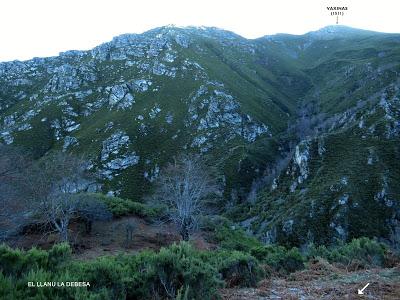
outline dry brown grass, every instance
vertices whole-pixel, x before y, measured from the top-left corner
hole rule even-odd
[[[309,300],[313,299],[332,300],[353,299],[400,300],[400,267],[386,268],[365,269],[353,271],[345,266],[340,267],[332,264],[322,259],[316,259],[309,262],[306,269],[301,271],[296,272],[286,277],[272,277],[261,281],[257,288],[237,289],[223,289],[221,292],[222,298],[227,300],[236,299],[252,300],[271,299],[298,299]],[[357,290],[363,287],[368,281],[370,284],[363,295],[358,295]]]

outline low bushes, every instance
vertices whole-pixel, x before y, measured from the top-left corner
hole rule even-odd
[[[304,268],[304,259],[297,248],[294,248],[289,250],[282,246],[274,245],[269,245],[265,246],[257,239],[248,235],[241,229],[234,229],[228,226],[222,226],[224,227],[217,228],[213,234],[213,239],[218,242],[222,249],[241,251],[246,253],[256,258],[261,263],[269,266],[274,271],[283,274],[287,274]]]
[[[144,251],[136,255],[121,255],[86,261],[65,261],[71,250],[64,244],[55,246],[48,251],[34,249],[27,251],[14,250],[4,246],[0,247],[0,298],[11,299],[21,299],[31,297],[35,299],[97,299],[174,299],[179,296],[183,299],[212,299],[217,294],[217,289],[224,286],[254,286],[263,274],[258,261],[251,255],[235,251],[217,251],[213,252],[196,250],[189,244],[184,242],[162,249],[158,252]],[[59,281],[90,282],[90,287],[80,288],[27,288],[28,281]]]
[[[258,260],[249,254],[237,251],[228,251],[219,251],[215,253],[207,253],[207,261],[216,268],[228,287],[232,287],[236,286],[243,287],[252,287],[256,286],[257,282],[264,277],[264,272]]]
[[[55,270],[58,267],[70,259],[71,251],[70,247],[64,243],[56,244],[50,251],[45,251],[34,248],[27,251],[17,250],[19,249],[13,250],[4,245],[0,245],[0,271],[5,275],[19,276],[33,269]]]
[[[156,254],[153,252],[142,252],[133,260],[128,258],[126,262],[133,270],[144,270],[137,274],[135,278],[128,287],[128,296],[132,298],[146,299],[157,298],[175,298],[179,290],[184,292],[189,299],[209,299],[216,294],[217,288],[224,286],[216,267],[208,261],[206,254],[194,249],[190,244],[183,242],[178,245],[175,244],[167,248],[163,248]]]
[[[331,263],[341,264],[347,266],[354,264],[354,267],[363,268],[370,266],[383,266],[393,264],[393,260],[398,260],[397,256],[389,252],[387,248],[383,244],[368,238],[361,238],[355,239],[348,243],[336,245],[331,247],[310,245],[307,246],[305,251],[301,251],[297,248],[288,249],[279,245],[264,245],[255,238],[250,236],[240,229],[236,229],[225,222],[219,226],[208,226],[213,241],[218,243],[221,248],[228,250],[235,250],[245,252],[256,258],[260,263],[265,265],[270,273],[288,274],[304,268],[307,261],[314,258],[321,257]]]
[[[128,199],[124,199],[117,197],[110,197],[100,194],[95,194],[96,198],[104,202],[110,210],[112,212],[113,216],[118,217],[128,215],[136,215],[140,217],[147,217],[151,218],[155,217],[159,215],[161,211],[161,209],[150,207],[142,203],[136,202]]]
[[[267,246],[254,248],[250,251],[252,255],[271,268],[275,271],[282,274],[286,274],[291,273],[304,268],[304,258],[296,247],[289,250],[282,246],[272,245]]]
[[[336,246],[332,248],[328,248],[324,246],[318,246],[310,245],[307,251],[307,258],[312,258],[321,257],[332,263],[340,263],[345,265],[349,265],[353,263],[357,263],[361,266],[384,266],[386,257],[388,253],[388,249],[382,243],[366,238],[357,238],[359,239],[354,239],[350,242],[346,244]]]
[[[248,235],[241,229],[233,229],[227,226],[223,226],[217,228],[212,235],[213,241],[219,244],[221,248],[228,250],[233,250],[246,252],[250,252],[251,249],[257,247],[261,247],[262,243],[254,237]]]
[[[0,246],[0,299],[176,299],[215,299],[219,287],[248,287],[255,286],[259,280],[272,273],[286,275],[304,268],[306,261],[321,257],[331,263],[350,264],[356,261],[366,265],[382,266],[389,251],[380,243],[366,238],[361,238],[334,248],[310,245],[307,251],[302,253],[296,248],[289,249],[276,245],[263,246],[259,243],[253,247],[240,251],[229,249],[222,249],[214,251],[199,251],[186,242],[172,245],[157,252],[151,251],[143,251],[135,255],[122,254],[85,261],[71,260],[71,250],[67,244],[56,245],[48,251],[33,249],[27,251],[15,250],[5,246]],[[90,287],[80,288],[27,288],[28,281],[37,282],[57,281],[62,282],[90,282]],[[226,242],[234,237],[241,240],[242,230],[232,234],[227,234],[224,245],[228,247],[243,247],[243,243]]]

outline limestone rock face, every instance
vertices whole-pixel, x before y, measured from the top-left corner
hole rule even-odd
[[[249,142],[253,142],[261,135],[271,135],[266,125],[252,121],[250,116],[240,113],[240,104],[234,97],[222,89],[224,87],[223,83],[215,82],[208,82],[207,85],[202,85],[189,100],[188,115],[187,126],[196,126],[197,135],[191,144],[192,147],[199,147],[202,152],[206,152],[212,148],[212,144],[207,140],[212,140],[218,137],[220,128],[226,128],[228,132],[225,133],[224,138],[226,142],[236,137],[241,137]]]
[[[129,137],[125,132],[121,131],[117,131],[108,138],[102,142],[103,145],[101,153],[101,161],[105,161],[113,154],[118,154],[122,149],[126,149],[130,142],[130,138]]]
[[[298,183],[302,183],[306,178],[307,180],[309,170],[308,169],[308,165],[307,165],[309,158],[309,146],[306,142],[302,142],[302,143],[296,146],[295,155],[295,161],[299,169],[300,175],[297,179]]]
[[[119,84],[121,85],[116,85],[112,87],[108,87],[104,90],[109,93],[109,106],[112,107],[117,107],[117,109],[127,109],[131,107],[134,103],[134,96],[131,94],[127,84]]]
[[[103,144],[100,158],[101,164],[100,168],[101,170],[101,174],[107,179],[111,180],[116,175],[118,175],[118,171],[124,170],[131,166],[136,165],[139,161],[139,157],[135,151],[130,150],[132,144],[128,135],[123,131],[118,131],[113,133],[110,137],[103,141],[102,145]]]
[[[181,153],[194,152],[208,159],[218,170],[223,188],[223,206],[228,210],[238,207],[237,221],[251,220],[240,224],[266,242],[280,242],[301,246],[309,242],[330,243],[363,235],[376,236],[393,243],[398,240],[400,217],[399,199],[400,87],[398,76],[400,69],[400,38],[398,34],[385,34],[337,26],[298,36],[280,34],[249,40],[231,32],[215,28],[165,26],[142,33],[121,35],[88,51],[66,51],[55,57],[0,63],[0,143],[22,147],[38,158],[59,150],[84,156],[90,161],[92,170],[101,175],[102,191],[139,201],[145,197],[166,164]]]
[[[85,85],[91,82],[94,82],[97,78],[94,72],[90,68],[89,66],[82,66],[78,68],[69,64],[65,64],[53,69],[49,69],[48,71],[55,75],[53,75],[48,83],[45,88],[45,91],[54,92],[52,93],[61,92],[65,92],[71,90],[75,90],[82,87],[80,86]]]
[[[257,233],[269,243],[271,229],[276,230],[276,241],[294,241],[298,245],[306,244],[310,242],[335,244],[339,241],[348,241],[355,237],[363,236],[367,232],[375,235],[377,229],[387,233],[380,236],[384,241],[398,246],[398,220],[400,216],[400,203],[396,201],[398,176],[393,172],[400,165],[391,159],[389,153],[396,152],[398,140],[396,130],[399,91],[397,83],[388,86],[368,99],[368,104],[358,102],[357,107],[336,115],[326,122],[326,132],[300,141],[295,147],[290,161],[285,171],[272,181],[271,187],[266,194],[271,214],[264,228],[260,226]],[[282,210],[283,205],[291,216],[273,217],[275,213]],[[365,215],[374,215],[372,219],[366,220]],[[292,209],[299,204],[299,210]],[[291,221],[297,225],[291,227]],[[383,169],[378,164],[385,164]],[[322,236],[320,230],[325,232]]]

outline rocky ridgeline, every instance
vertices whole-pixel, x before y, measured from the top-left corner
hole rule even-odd
[[[156,122],[162,126],[174,126],[179,128],[171,138],[180,136],[184,127],[192,139],[183,145],[182,149],[190,147],[204,153],[238,137],[251,144],[261,135],[271,136],[268,125],[253,120],[250,115],[242,113],[240,104],[221,82],[215,81],[199,63],[186,55],[184,51],[190,47],[200,54],[203,50],[196,39],[203,38],[216,40],[225,47],[234,45],[245,51],[249,45],[243,42],[236,42],[244,39],[231,33],[210,28],[189,28],[163,27],[140,34],[128,34],[122,35],[89,51],[66,51],[56,57],[38,58],[23,62],[15,61],[0,64],[0,141],[9,144],[14,143],[16,134],[21,131],[34,132],[38,122],[49,127],[55,141],[64,152],[84,147],[80,139],[83,128],[87,127],[86,120],[93,115],[106,111],[128,112],[132,120],[138,123],[137,132],[145,136],[151,135],[149,123]],[[135,150],[135,138],[130,127],[119,126],[120,121],[105,119],[103,126],[96,127],[97,132],[114,132],[109,136],[97,141],[98,161],[95,165],[106,180],[111,180],[122,171],[139,163],[141,156]],[[199,88],[187,93],[181,104],[187,107],[184,119],[179,119],[173,109],[168,108],[168,98],[158,102],[142,103],[149,97],[163,99],[163,84],[171,81],[177,90],[181,81],[186,79],[197,81]],[[158,163],[147,163],[143,175],[146,180],[153,181],[158,173]],[[138,100],[147,112],[134,108]],[[50,109],[58,112],[49,114]]]
[[[0,63],[0,143],[22,145],[34,150],[38,158],[53,149],[87,155],[91,165],[103,177],[103,192],[141,200],[159,174],[163,165],[175,155],[190,150],[215,159],[220,167],[228,207],[245,207],[238,213],[241,225],[259,236],[266,243],[278,241],[299,246],[311,242],[331,243],[360,236],[380,236],[394,243],[400,242],[400,225],[398,143],[400,136],[399,71],[400,39],[398,35],[376,33],[339,26],[329,27],[300,36],[279,34],[250,41],[231,32],[214,28],[165,26],[140,34],[124,34],[89,51],[66,51],[55,57]],[[364,225],[364,213],[371,221]],[[247,215],[248,202],[252,208]]]

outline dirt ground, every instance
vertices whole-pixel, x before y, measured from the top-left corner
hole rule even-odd
[[[325,261],[319,260],[310,263],[307,269],[289,275],[285,277],[275,275],[268,279],[261,281],[257,288],[235,288],[223,289],[219,292],[224,300],[255,300],[274,299],[291,300],[298,299],[302,300],[319,299],[325,300],[342,299],[367,299],[400,300],[400,266],[392,268],[349,271],[337,266],[333,266]],[[157,250],[181,239],[175,227],[170,224],[149,223],[138,217],[131,216],[115,219],[110,222],[94,222],[90,235],[85,232],[84,224],[78,223],[72,224],[70,232],[70,241],[74,248],[74,258],[83,260],[90,259],[105,255],[114,255],[120,253],[134,253],[146,249]],[[31,232],[8,241],[9,246],[28,249],[34,246],[48,250],[59,239],[55,233],[45,235],[38,233]],[[215,249],[215,245],[208,243],[202,234],[193,235],[193,243],[199,249]],[[364,295],[358,295],[357,290],[363,288],[367,283],[371,284],[365,289]],[[127,233],[127,228],[132,228],[132,238]]]
[[[105,222],[94,222],[91,233],[87,234],[83,223],[75,223],[70,226],[69,236],[70,242],[74,249],[73,253],[75,258],[80,259],[90,259],[105,255],[112,255],[120,253],[132,253],[143,250],[157,250],[162,247],[179,241],[180,237],[176,229],[172,224],[164,223],[150,223],[141,218],[133,216],[129,216]],[[7,241],[10,246],[19,248],[28,249],[34,246],[45,249],[49,249],[54,243],[58,241],[58,236],[55,232],[50,234],[34,233],[30,232]],[[212,249],[214,246],[206,242],[204,238],[200,233],[193,236],[193,242],[196,247],[200,249]],[[132,229],[132,235],[130,235],[126,228]]]
[[[221,291],[222,299],[228,300],[258,300],[275,299],[290,300],[299,299],[303,300],[320,299],[324,300],[361,299],[400,300],[400,265],[394,268],[384,269],[374,269],[349,272],[338,269],[325,272],[320,272],[312,268],[299,272],[291,274],[288,278],[280,278],[274,277],[270,279],[262,281],[257,288],[225,289]],[[358,289],[362,289],[368,283],[370,284],[364,291],[364,295],[358,295]]]

